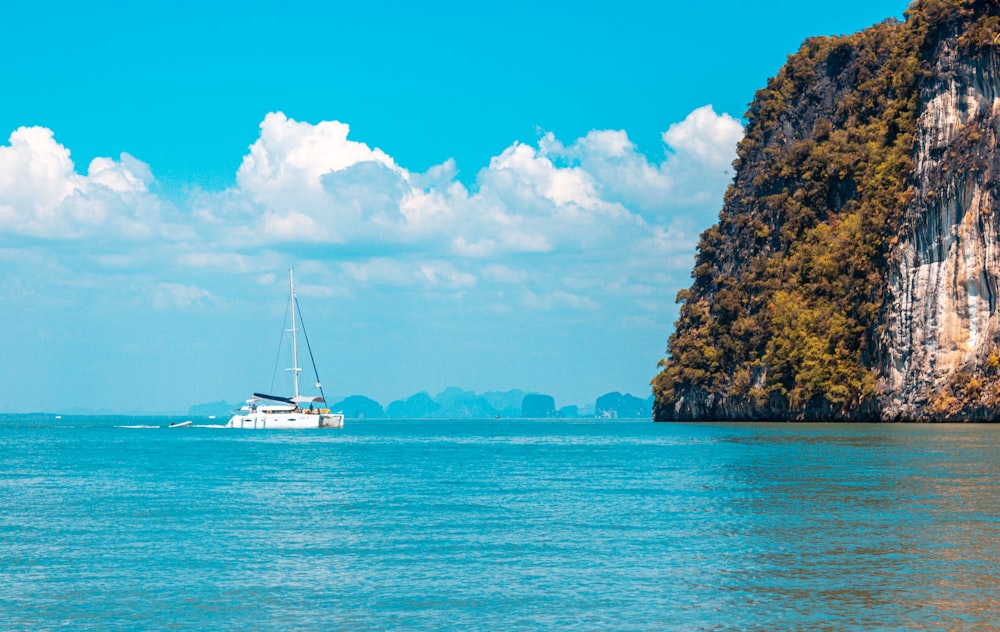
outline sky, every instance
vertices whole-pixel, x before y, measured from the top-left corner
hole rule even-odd
[[[551,394],[559,405],[586,405],[610,390],[646,397],[677,315],[674,295],[688,285],[698,235],[718,218],[749,101],[808,36],[848,34],[890,17],[901,18],[907,0],[827,3],[657,2],[254,2],[89,3],[40,1],[0,6],[5,32],[0,45],[0,319],[0,412],[100,410],[126,414],[183,414],[193,404],[223,400],[235,403],[271,385],[285,316],[288,269],[294,266],[297,292],[317,365],[329,399],[362,393],[383,403],[454,386],[478,392],[518,389]]]

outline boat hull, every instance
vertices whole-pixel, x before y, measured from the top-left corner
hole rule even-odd
[[[325,413],[319,414],[287,412],[277,413],[270,413],[258,412],[245,415],[234,415],[225,426],[226,428],[249,429],[305,429],[328,428],[343,428],[344,417],[343,413]]]

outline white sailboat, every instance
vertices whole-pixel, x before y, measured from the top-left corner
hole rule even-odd
[[[301,395],[299,387],[299,375],[302,369],[298,366],[297,351],[297,336],[296,313],[297,303],[294,286],[293,272],[290,268],[289,274],[291,323],[292,365],[288,370],[292,372],[294,389],[291,397],[287,397],[255,393],[242,408],[234,413],[225,427],[247,429],[292,429],[343,428],[344,416],[342,412],[333,413],[327,408],[316,407],[326,401],[317,375],[316,387],[321,393],[315,396]],[[308,349],[312,360],[311,347]]]

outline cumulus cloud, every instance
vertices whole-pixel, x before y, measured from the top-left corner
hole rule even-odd
[[[637,236],[656,224],[691,211],[716,212],[721,193],[732,175],[727,171],[743,128],[736,120],[705,105],[662,134],[669,150],[662,164],[651,163],[622,131],[595,131],[567,146],[548,133],[534,146],[516,141],[479,173],[471,190],[455,179],[456,169],[451,161],[418,175],[407,171],[384,152],[349,138],[350,127],[335,120],[312,124],[292,120],[279,112],[267,115],[261,125],[261,134],[243,161],[227,203],[254,222],[236,222],[230,240],[239,243],[301,240],[322,243],[422,244],[436,252],[445,247],[453,256],[474,258],[592,248],[612,236]]]
[[[263,212],[259,224],[248,226],[239,234],[240,240],[302,240],[341,243],[366,231],[364,220],[379,217],[379,211],[399,214],[399,195],[393,196],[392,191],[403,191],[408,173],[396,165],[392,158],[379,149],[348,139],[349,125],[336,121],[325,121],[314,125],[289,119],[281,112],[268,114],[260,125],[260,136],[243,160],[237,174],[237,192],[251,201]]]
[[[245,156],[237,173],[237,180],[240,187],[258,197],[267,198],[269,192],[286,190],[289,186],[319,189],[321,177],[365,162],[376,162],[394,170],[399,170],[393,160],[379,149],[371,149],[364,143],[348,140],[350,129],[347,124],[336,121],[323,121],[315,125],[290,119],[280,112],[267,114],[260,126],[260,137],[250,148],[250,153]]]
[[[97,261],[120,270],[137,261],[171,262],[179,268],[259,276],[303,257],[326,262],[330,296],[335,283],[459,291],[518,287],[523,307],[538,310],[597,310],[600,294],[631,283],[675,284],[686,282],[696,236],[717,214],[742,128],[736,120],[705,105],[663,132],[665,158],[652,162],[621,130],[596,130],[566,145],[549,132],[532,144],[515,141],[480,171],[469,186],[458,180],[456,164],[450,160],[423,173],[410,172],[383,151],[351,138],[349,125],[337,121],[299,122],[279,112],[268,114],[260,124],[260,135],[240,164],[234,187],[218,192],[196,191],[178,208],[151,192],[154,176],[146,164],[128,154],[92,160],[85,175],[77,173],[69,151],[45,128],[19,128],[0,149],[0,234],[47,238],[156,243],[141,257],[136,249],[98,253]],[[195,286],[167,283],[157,286],[152,300],[157,308],[185,308],[216,299]]]
[[[9,136],[9,145],[0,147],[0,219],[4,228],[13,232],[56,220],[56,210],[65,199],[73,194],[77,187],[77,183],[69,150],[55,142],[51,130],[38,127],[21,127]]]
[[[147,164],[123,152],[118,160],[100,157],[92,161],[85,176],[77,173],[68,149],[56,141],[51,130],[40,127],[22,127],[11,133],[7,146],[0,146],[0,233],[45,238],[67,239],[112,234],[135,238],[144,238],[158,232],[161,211],[166,204],[148,192],[148,185],[154,180]]]
[[[690,113],[683,122],[672,124],[662,136],[664,143],[680,154],[692,157],[699,164],[724,169],[729,167],[735,156],[736,147],[744,134],[742,125],[734,118],[726,114],[718,115],[709,104]]]
[[[148,165],[126,153],[122,153],[118,162],[108,158],[100,157],[93,159],[88,169],[88,179],[91,184],[102,186],[109,190],[119,194],[147,191],[147,185],[153,181],[153,175]]]
[[[666,157],[659,165],[652,162],[633,144],[624,131],[596,130],[566,148],[550,134],[540,143],[544,154],[574,161],[592,178],[602,198],[609,202],[617,202],[655,222],[674,219],[692,219],[701,224],[718,212],[720,194],[732,179],[731,164],[736,155],[736,147],[743,134],[742,125],[728,114],[717,114],[709,104],[694,111],[682,121],[671,125],[662,135]]]

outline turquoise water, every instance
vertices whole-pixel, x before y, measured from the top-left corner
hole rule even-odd
[[[1000,624],[1000,426],[802,425],[665,425],[646,422],[454,421],[349,421],[343,430],[254,432],[203,428],[120,428],[137,424],[167,425],[168,419],[0,417],[0,627],[7,629],[528,629],[733,630],[768,629],[989,629]]]

